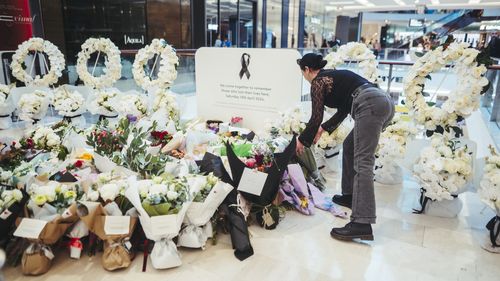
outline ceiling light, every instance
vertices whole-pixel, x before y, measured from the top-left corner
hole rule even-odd
[[[404,6],[407,4],[405,3],[401,0],[394,0],[394,2],[400,6]]]
[[[431,0],[431,3],[434,5],[439,5],[440,3],[440,1],[438,0]]]
[[[328,4],[335,5],[352,5],[356,3],[353,1],[333,1]]]
[[[479,4],[481,1],[482,0],[469,0],[469,4]]]

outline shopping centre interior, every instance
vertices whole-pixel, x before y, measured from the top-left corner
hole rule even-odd
[[[3,84],[9,86],[0,108],[0,193],[24,185],[26,200],[16,215],[5,203],[4,195],[0,196],[0,223],[2,228],[0,240],[0,281],[35,280],[164,280],[500,280],[500,161],[491,164],[500,146],[500,0],[0,0],[0,98]],[[232,178],[234,172],[224,142],[240,134],[245,138],[253,131],[258,135],[268,129],[268,118],[285,118],[283,106],[297,105],[296,114],[304,114],[302,131],[287,134],[291,139],[303,132],[316,101],[309,81],[302,76],[296,60],[310,53],[322,55],[328,67],[349,70],[365,78],[388,96],[395,106],[396,119],[413,124],[418,133],[404,135],[402,154],[390,161],[395,171],[386,172],[394,177],[388,180],[375,170],[375,195],[377,223],[372,225],[374,241],[333,239],[329,231],[348,224],[352,209],[330,202],[333,195],[342,193],[344,163],[342,141],[311,156],[316,171],[304,172],[305,195],[297,191],[298,205],[276,203],[291,196],[285,189],[285,178],[278,179],[281,191],[262,207],[240,193],[231,204],[221,200],[204,226],[193,229],[201,233],[209,223],[216,234],[207,235],[202,247],[183,247],[179,233],[192,226],[188,219],[181,219],[176,234],[166,237],[155,235],[139,214],[125,236],[103,239],[88,225],[87,236],[76,238],[70,235],[76,227],[69,225],[52,244],[37,237],[49,231],[40,229],[36,237],[23,236],[17,228],[34,213],[29,204],[37,197],[30,185],[41,185],[42,172],[58,166],[61,175],[75,168],[75,155],[85,149],[90,152],[89,170],[103,172],[123,170],[129,185],[122,195],[133,203],[127,192],[131,187],[129,170],[138,181],[156,176],[131,167],[137,155],[126,155],[119,164],[110,156],[99,155],[101,147],[91,141],[102,119],[108,120],[118,116],[130,121],[130,115],[115,108],[115,117],[84,110],[70,117],[56,112],[54,105],[47,105],[43,116],[25,121],[19,101],[22,96],[41,90],[53,91],[66,85],[85,93],[85,103],[92,103],[92,96],[102,89],[81,74],[82,54],[89,38],[108,38],[114,46],[90,50],[83,67],[92,79],[112,75],[110,49],[118,48],[118,74],[109,88],[124,95],[133,93],[144,97],[149,108],[142,118],[165,121],[156,115],[156,94],[138,81],[137,68],[145,73],[142,82],[174,76],[164,87],[178,108],[174,130],[184,136],[173,151],[168,151],[169,163],[193,162],[201,171],[206,158],[198,152],[214,152]],[[445,171],[440,187],[447,190],[448,198],[427,196],[429,177],[415,168],[436,136],[447,132],[456,136],[450,142],[455,157],[455,140],[461,141],[470,156],[469,173]],[[68,156],[62,160],[46,149],[30,146],[22,165],[45,154],[42,162],[53,163],[36,167],[27,175],[16,178],[16,165],[6,181],[3,175],[19,142],[25,150],[26,136],[34,126],[54,127],[60,120],[74,122],[74,117],[83,119],[80,132],[61,135],[60,142],[67,146]],[[57,63],[48,50],[27,49],[20,62],[18,53],[22,43],[38,37],[55,45],[63,56],[62,68],[51,85],[29,83],[50,76]],[[226,91],[230,83],[252,90],[276,103],[283,103],[282,107],[232,100],[224,101],[224,107],[213,107],[212,101],[236,92]],[[237,255],[239,248],[233,230],[240,230],[230,218],[232,208],[241,214],[252,202],[255,208],[242,223],[253,253],[242,258]],[[213,130],[211,120],[222,128],[225,123],[238,133],[220,136],[220,156],[212,150],[212,139],[195,130],[196,124],[207,124],[205,131]],[[315,195],[308,185],[319,183],[311,178],[317,170],[321,180],[320,193],[328,197],[329,208],[319,207],[308,213],[299,209],[314,201]],[[113,268],[106,267],[108,249],[121,247],[133,258]],[[141,54],[155,40],[179,58],[166,73],[170,54]],[[265,217],[271,205],[279,207],[278,225],[269,230]],[[471,109],[459,110],[446,105],[457,100],[454,95],[462,97]],[[162,255],[179,257],[176,265],[158,265]],[[466,180],[454,191],[447,185],[456,174]],[[430,114],[420,119],[418,115],[435,106],[445,117]],[[69,257],[75,240],[82,245],[78,258]],[[410,94],[417,86],[422,102],[411,101]],[[95,186],[75,174],[73,178],[81,186]],[[474,49],[474,61],[467,64],[465,56],[468,49]],[[182,172],[165,164],[161,174]],[[7,226],[6,212],[20,217]],[[346,117],[347,126],[356,127],[356,118]],[[37,258],[26,259],[28,251],[38,251]],[[447,118],[454,119],[451,126],[438,123]],[[375,163],[381,169],[380,161],[382,152],[377,152]],[[365,76],[373,64],[373,81]],[[28,78],[20,79],[15,63]],[[156,156],[148,155],[142,162],[153,162]],[[80,202],[73,206],[81,219]],[[140,55],[146,56],[142,65],[136,66]],[[80,148],[76,143],[81,140],[71,134],[83,135]],[[456,48],[461,50],[455,58],[450,54]],[[133,144],[125,138],[124,150]],[[485,77],[488,85],[477,86]],[[252,113],[250,106],[263,106]],[[165,133],[173,124],[165,123]],[[241,189],[233,184],[235,194]],[[332,116],[328,108],[324,116]]]

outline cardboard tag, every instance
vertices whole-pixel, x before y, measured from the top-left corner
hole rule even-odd
[[[238,188],[238,190],[259,196],[261,195],[262,191],[268,175],[265,173],[261,172],[247,168],[245,168],[242,175]]]
[[[128,216],[105,216],[104,230],[107,236],[108,235],[120,235],[127,234],[129,233],[130,225],[130,217]]]
[[[0,215],[0,219],[5,220],[13,213],[11,212],[7,209],[3,211]]]
[[[27,218],[23,218],[21,222],[14,233],[14,236],[18,237],[34,239],[37,239],[47,223],[47,221],[40,220]]]
[[[152,228],[151,230],[153,235],[157,236],[158,235],[162,235],[176,233],[178,232],[177,217],[177,215],[166,215],[162,216],[155,216],[151,218],[151,222]]]

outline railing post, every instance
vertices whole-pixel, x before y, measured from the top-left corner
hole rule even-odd
[[[393,65],[394,64],[389,64],[389,68],[388,83],[387,92],[390,96],[390,89],[392,81]]]

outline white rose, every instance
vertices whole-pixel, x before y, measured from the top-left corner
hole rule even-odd
[[[167,197],[169,201],[173,201],[173,200],[177,199],[178,195],[178,193],[174,191],[169,190],[167,193]]]
[[[118,195],[120,190],[119,189],[118,185],[117,185],[113,183],[109,183],[111,184],[106,184],[101,187],[100,190],[101,197],[105,202],[108,201],[113,201]]]

